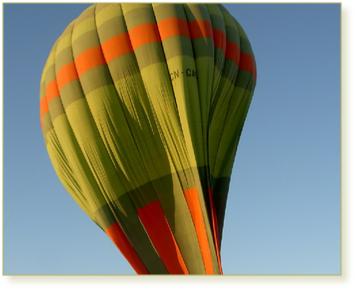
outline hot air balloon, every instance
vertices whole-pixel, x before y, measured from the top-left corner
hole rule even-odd
[[[65,29],[52,48],[42,74],[40,89],[40,119],[46,147],[53,166],[64,187],[83,210],[110,238],[138,274],[222,274],[220,249],[228,189],[238,143],[256,83],[256,65],[250,42],[241,26],[221,4],[146,4],[96,4],[89,7]]]

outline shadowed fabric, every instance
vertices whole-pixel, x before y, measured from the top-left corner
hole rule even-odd
[[[53,46],[43,71],[40,88],[40,119],[46,147],[56,173],[66,189],[78,204],[111,239],[138,274],[222,274],[220,251],[226,203],[232,169],[239,140],[256,83],[256,64],[249,40],[241,26],[222,5],[216,4],[96,4],[91,6],[69,25]]]

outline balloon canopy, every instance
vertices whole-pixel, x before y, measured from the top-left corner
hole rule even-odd
[[[220,249],[227,197],[233,164],[240,136],[256,84],[256,65],[250,42],[241,26],[221,4],[161,4],[93,4],[67,27],[52,48],[43,71],[40,88],[40,117],[45,142],[53,167],[65,188],[79,205],[99,227],[105,231],[138,274],[222,274]]]

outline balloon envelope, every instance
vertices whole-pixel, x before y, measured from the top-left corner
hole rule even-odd
[[[43,135],[52,164],[63,185],[79,205],[101,229],[105,231],[138,274],[222,274],[220,248],[227,196],[232,168],[240,136],[256,83],[256,65],[250,43],[243,29],[221,4],[96,4],[91,6],[69,25],[53,46],[43,71],[40,90],[40,112]]]

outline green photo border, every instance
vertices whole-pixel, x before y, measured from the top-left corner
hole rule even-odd
[[[190,276],[144,275],[4,275],[3,271],[4,267],[3,259],[1,260],[2,270],[1,274],[2,282],[6,287],[14,289],[108,289],[195,289],[285,289],[289,288],[328,289],[343,289],[353,285],[355,274],[355,13],[351,4],[346,2],[293,2],[297,3],[310,3],[321,4],[329,3],[340,4],[341,38],[341,134],[341,240],[341,264],[340,275],[234,275],[212,276],[195,275]],[[4,124],[4,92],[2,86],[2,124]],[[253,4],[287,3],[285,2],[237,2]],[[4,2],[1,16],[2,24],[2,38],[4,35]],[[8,2],[17,4],[40,3],[45,2]],[[1,251],[3,255],[3,238]],[[2,224],[2,239],[3,237],[3,222]],[[73,2],[58,2],[62,3],[75,3]],[[4,156],[3,146],[1,154]],[[2,61],[4,55],[2,50]],[[2,184],[2,194],[4,189]],[[87,2],[78,2],[82,4]]]

